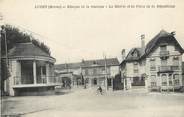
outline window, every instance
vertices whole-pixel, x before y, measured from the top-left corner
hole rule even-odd
[[[136,62],[134,62],[134,65],[137,66],[139,64]]]
[[[88,75],[88,69],[85,69],[85,75]]]
[[[167,78],[166,74],[162,74],[161,78],[162,82],[162,86],[167,86]]]
[[[156,66],[155,59],[150,59],[150,69],[151,71],[155,71],[156,70]]]
[[[132,54],[133,57],[137,57],[137,52],[135,50]]]
[[[134,69],[133,68],[134,72],[134,73],[138,73],[138,63],[136,62],[135,61],[133,65]]]
[[[179,85],[180,82],[178,78],[177,80],[173,81],[175,82],[175,85]]]
[[[96,75],[97,73],[97,69],[95,67],[93,70],[93,74]]]
[[[101,73],[104,74],[105,74],[105,68],[103,66],[101,69]]]
[[[89,75],[93,75],[93,69],[88,69],[88,73]]]
[[[43,75],[46,75],[46,66],[42,66],[42,71]]]
[[[102,71],[106,71],[105,70],[104,66],[103,68],[101,68]]]
[[[165,60],[161,60],[161,66],[167,66],[167,59],[163,59]]]
[[[134,68],[137,69],[138,69],[138,63],[136,62],[134,62]]]
[[[174,56],[173,59],[173,64],[172,69],[175,70],[179,70],[179,57],[178,56]]]
[[[174,81],[174,85],[179,85],[180,83],[179,78],[179,74],[175,74],[173,77]]]
[[[138,73],[138,69],[134,69],[134,73]]]
[[[112,84],[111,79],[109,78],[107,79],[108,85],[109,86],[113,85]]]
[[[166,51],[167,50],[167,46],[165,45],[161,45],[160,47],[160,51]]]
[[[93,61],[93,64],[97,64],[96,61]]]
[[[179,66],[179,57],[178,56],[174,56],[173,59],[173,65],[175,66]]]
[[[157,86],[156,83],[157,82],[151,82],[151,86]]]
[[[156,81],[157,83],[156,79],[156,75],[151,75],[151,79],[150,77],[151,82],[151,86],[156,86],[157,85]]]
[[[169,85],[172,86],[173,85],[172,78],[172,74],[169,74]]]
[[[94,78],[93,83],[95,85],[97,85],[97,80],[98,79]]]

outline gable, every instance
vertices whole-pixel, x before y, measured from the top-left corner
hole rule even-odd
[[[145,51],[145,55],[143,56],[147,56],[154,51],[163,44],[172,45],[177,48],[177,49],[180,53],[184,53],[184,50],[183,49],[176,39],[173,34],[167,32],[162,30],[163,31],[159,31],[161,32],[155,36],[152,40],[150,40],[146,46]]]
[[[131,54],[131,56],[136,57],[138,57],[138,52],[135,48],[134,50]]]

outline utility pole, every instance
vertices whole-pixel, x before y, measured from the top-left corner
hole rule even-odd
[[[1,28],[1,23],[0,26],[0,80],[1,88],[0,86],[1,93],[2,95],[2,78],[1,75],[2,77],[1,72],[1,64],[2,66],[1,61],[1,33],[2,29]],[[0,23],[2,20],[2,15],[0,13]]]
[[[1,51],[3,50],[1,49],[1,42],[2,42],[2,25],[3,25],[3,15],[0,13],[0,84],[1,86],[0,87],[1,92],[0,92],[1,94],[0,94],[1,96],[0,97],[1,97],[3,94],[4,93],[4,85],[3,85],[3,80],[2,80],[2,66],[1,65],[2,65],[1,60],[2,59]],[[2,101],[2,100],[1,100]],[[2,103],[2,102],[1,103]]]
[[[126,89],[126,82],[125,73],[120,74],[122,75],[123,79],[123,80],[124,92]]]
[[[8,60],[8,51],[7,40],[5,27],[3,25],[1,26],[2,30],[1,28],[1,33],[4,34],[4,39],[5,51],[6,65],[9,69]]]
[[[107,77],[107,64],[106,55],[104,55],[104,59],[105,63],[104,68],[105,66],[105,86],[106,92],[108,90],[108,86]]]
[[[5,51],[6,63],[6,64],[9,69],[8,60],[8,49],[7,44],[6,31],[4,25],[2,28],[2,33],[4,33],[5,43]]]
[[[5,75],[6,79],[4,83],[4,79],[3,81],[1,77],[1,89],[3,85],[3,89],[2,89],[4,93],[5,90],[4,89],[6,86],[6,92],[8,90],[8,86],[7,83],[9,82],[8,75],[9,66],[8,63],[8,53],[7,40],[5,27],[2,25],[4,24],[3,20],[3,16],[0,12],[0,24],[1,30],[0,28],[1,32],[0,30],[1,36],[0,41],[2,38],[2,36],[4,36],[4,40],[5,50],[5,56],[6,68],[7,66]],[[0,53],[2,50],[1,48],[1,50]],[[1,46],[1,42],[0,44]],[[2,59],[1,57],[2,55],[0,57]]]

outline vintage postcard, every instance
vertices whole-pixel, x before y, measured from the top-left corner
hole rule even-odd
[[[184,0],[28,0],[0,0],[0,56],[1,60],[0,69],[1,86],[0,90],[1,94],[1,111],[0,115],[3,117],[184,117],[184,33]]]

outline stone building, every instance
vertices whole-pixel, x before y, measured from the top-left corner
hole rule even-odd
[[[57,74],[56,76],[58,80],[57,82],[61,84],[63,88],[69,88],[81,86],[84,84],[83,81],[81,73],[81,63],[79,62],[77,63],[71,63],[59,64],[55,65],[55,74]]]
[[[55,71],[58,75],[57,74],[58,79],[61,79],[62,83],[64,83],[65,79],[69,79],[71,83],[71,87],[82,86],[87,87],[85,88],[97,86],[101,86],[104,88],[112,89],[113,87],[113,79],[115,79],[115,76],[119,74],[119,60],[118,62],[117,58],[107,58],[109,59],[105,59],[87,60],[82,60],[82,61],[78,63],[74,63],[60,64],[55,66]]]
[[[109,58],[107,59],[90,60],[83,61],[85,60],[82,61],[82,73],[85,83],[85,84],[87,87],[100,86],[107,89],[113,89],[113,81],[115,78],[115,76],[119,74],[119,60],[118,62],[117,58]]]

